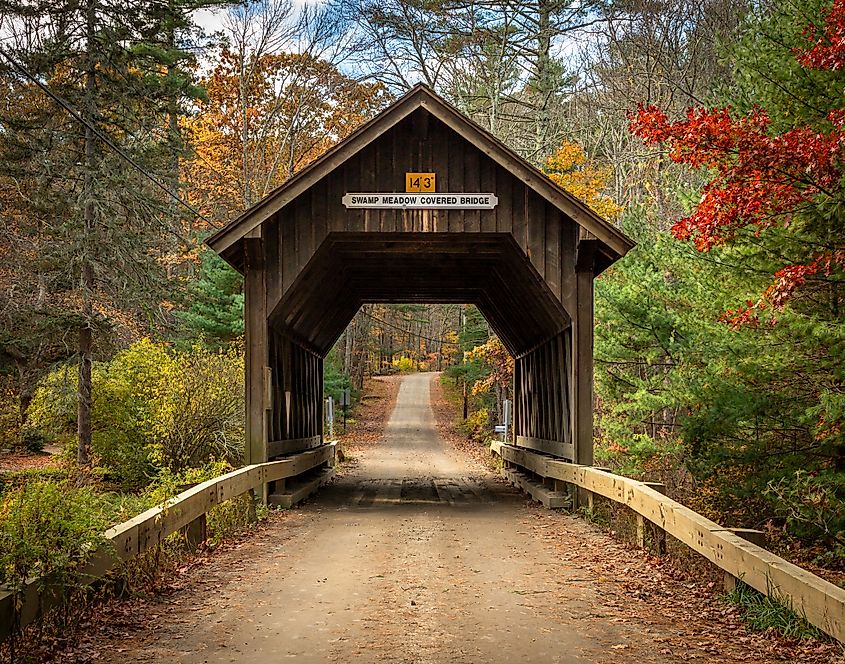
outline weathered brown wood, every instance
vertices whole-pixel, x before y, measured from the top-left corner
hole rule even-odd
[[[520,487],[534,499],[543,504],[546,508],[555,509],[568,507],[570,503],[569,497],[565,494],[535,481],[523,473],[517,470],[503,469],[501,475],[510,482]]]
[[[264,276],[264,253],[261,239],[246,239],[244,243],[245,263],[247,270],[244,288],[245,294],[246,395],[246,431],[245,460],[246,464],[261,463],[267,460],[266,447],[266,416],[264,390],[264,371],[268,361],[267,317],[266,312],[266,286]]]
[[[561,441],[549,440],[519,435],[516,439],[516,446],[551,455],[561,459],[572,460],[574,455],[574,446],[570,443],[566,443]]]
[[[427,89],[415,88],[408,96],[327,153],[209,240],[209,244],[246,275],[248,375],[247,379],[249,456],[256,461],[268,458],[268,439],[281,450],[290,449],[293,441],[322,435],[322,360],[360,306],[368,302],[464,302],[477,305],[509,352],[517,356],[514,434],[528,438],[559,442],[568,455],[584,463],[592,461],[592,280],[596,273],[631,248],[630,240]],[[499,202],[493,210],[347,209],[341,200],[346,192],[401,192],[408,172],[436,172],[438,192],[495,192]],[[259,366],[269,366],[271,379],[260,391],[251,374]],[[261,392],[266,414],[259,414],[253,400]],[[263,311],[254,310],[264,286]]]
[[[322,443],[322,435],[316,434],[311,436],[297,439],[281,440],[272,441],[268,443],[268,454],[269,458],[273,458],[291,454],[319,447]]]
[[[573,421],[575,453],[575,461],[580,464],[590,466],[593,461],[593,321],[593,280],[591,247],[579,245],[578,266],[576,270],[576,287],[577,309],[574,316],[573,335],[574,374],[573,379]]]

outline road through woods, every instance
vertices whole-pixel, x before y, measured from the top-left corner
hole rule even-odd
[[[207,562],[190,570],[180,590],[146,606],[145,628],[114,630],[98,661],[115,662],[408,662],[764,662],[741,629],[725,639],[689,617],[690,603],[683,596],[685,585],[665,578],[659,568],[577,518],[540,509],[484,469],[455,454],[437,435],[430,404],[431,373],[405,377],[383,440],[361,455],[359,463],[302,507],[275,516],[254,535],[209,557]]]

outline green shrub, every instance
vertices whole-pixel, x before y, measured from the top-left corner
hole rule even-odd
[[[845,474],[831,470],[814,473],[798,470],[790,477],[770,482],[765,492],[766,497],[772,502],[778,514],[784,517],[791,533],[800,538],[808,540],[821,540],[831,547],[825,562],[828,566],[845,564]]]
[[[487,443],[490,439],[491,435],[490,416],[487,408],[481,408],[468,416],[462,423],[462,428],[467,437],[476,442],[482,444]]]
[[[145,488],[162,467],[177,472],[190,467],[201,467],[214,460],[224,460],[232,464],[241,463],[243,451],[243,355],[237,347],[217,352],[199,348],[178,352],[145,339],[118,353],[109,363],[95,363],[93,368],[92,445],[96,463],[102,468],[104,476],[128,491]],[[67,365],[54,371],[41,382],[28,411],[27,427],[51,440],[67,445],[69,454],[76,444],[76,369]]]
[[[65,482],[36,481],[7,492],[0,503],[0,584],[17,591],[22,589],[27,579],[34,576],[48,576],[72,587],[74,577],[91,554],[105,542],[102,534],[109,524],[108,507],[90,488],[76,488]]]
[[[153,460],[157,467],[177,472],[217,461],[224,461],[234,466],[242,464],[244,447],[244,361],[241,349],[231,348],[225,351],[211,351],[195,347],[192,351],[178,354],[174,357],[169,375],[162,377],[155,388],[151,408],[152,416],[148,431]]]
[[[188,488],[230,472],[234,468],[225,461],[215,461],[198,468],[190,468],[179,471],[174,471],[167,467],[161,470],[143,494],[147,508],[159,505],[180,493]]]
[[[50,467],[52,468],[31,468],[16,470],[0,471],[0,494],[19,488],[34,482],[43,481],[60,482],[67,479],[68,473],[66,469]]]

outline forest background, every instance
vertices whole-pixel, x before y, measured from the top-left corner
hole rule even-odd
[[[666,483],[670,494],[728,526],[764,528],[782,554],[833,571],[845,569],[845,329],[841,313],[845,256],[842,189],[845,1],[599,0],[333,0],[313,5],[277,0],[234,5],[216,0],[0,0],[0,450],[61,448],[66,462],[58,469],[3,474],[0,536],[10,547],[32,529],[23,521],[68,495],[51,487],[65,481],[96,517],[78,524],[79,537],[162,496],[162,491],[241,463],[243,442],[242,286],[240,277],[201,244],[204,237],[271,191],[420,80],[636,239],[638,247],[596,281],[596,442],[598,459],[621,472]],[[365,305],[326,360],[326,395],[361,391],[367,374],[438,369],[466,395],[464,417],[468,433],[484,443],[511,389],[512,361],[476,309],[470,306]],[[44,567],[38,555],[0,546],[0,584]],[[211,16],[220,30],[203,31],[196,19]],[[71,519],[86,510],[62,509],[53,518]]]

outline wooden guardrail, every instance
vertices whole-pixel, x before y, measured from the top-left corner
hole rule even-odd
[[[785,603],[815,626],[845,644],[845,590],[785,560],[669,498],[645,483],[591,467],[574,464],[544,456],[531,451],[496,441],[491,444],[491,450],[505,461],[522,467],[537,475],[569,484],[626,506],[704,557],[723,570],[764,594]]]
[[[168,536],[204,517],[210,508],[268,483],[298,476],[325,463],[333,466],[336,443],[332,442],[281,460],[247,466],[187,489],[161,505],[150,509],[125,522],[108,529],[104,534],[108,544],[91,556],[81,573],[82,583],[89,584],[103,576],[121,561],[131,559],[158,545]],[[0,639],[8,637],[15,626],[15,608],[17,602],[18,614],[17,627],[23,627],[35,621],[41,613],[60,599],[63,589],[48,578],[39,577],[29,580],[20,594],[0,590]]]

